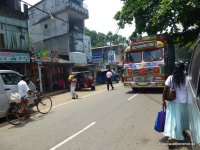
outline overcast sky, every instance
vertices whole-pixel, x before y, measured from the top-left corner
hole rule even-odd
[[[85,25],[88,29],[93,30],[106,34],[110,31],[113,33],[116,33],[118,28],[117,23],[113,18],[117,11],[121,10],[122,4],[120,0],[84,0],[84,2],[87,6],[89,13],[89,19],[86,19],[85,21]],[[134,25],[131,26],[127,25],[124,30],[120,29],[118,33],[118,34],[128,38],[134,29]],[[36,3],[40,1],[41,0],[23,0],[33,5]]]

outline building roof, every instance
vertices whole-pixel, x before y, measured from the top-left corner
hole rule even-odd
[[[104,49],[112,47],[122,47],[124,45],[120,44],[122,45],[116,45],[106,46],[100,47],[92,48],[92,50],[100,49]]]

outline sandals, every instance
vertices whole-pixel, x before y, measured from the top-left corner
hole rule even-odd
[[[174,142],[175,141],[171,138],[168,138],[168,139],[167,143],[169,148],[174,148],[175,147]]]
[[[184,137],[185,138],[190,137],[190,135],[188,131],[186,130],[185,129],[182,133]]]

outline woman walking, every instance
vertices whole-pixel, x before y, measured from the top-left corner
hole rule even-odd
[[[77,96],[75,89],[76,91],[76,86],[77,82],[76,75],[75,75],[71,77],[70,90],[71,91],[72,99],[78,98],[78,94]]]
[[[190,129],[189,128],[188,107],[187,105],[188,101],[186,85],[188,81],[188,79],[186,75],[185,74],[184,64],[182,63],[177,63],[174,70],[173,75],[170,75],[167,79],[165,83],[165,87],[163,91],[163,106],[166,110],[166,116],[164,132],[163,134],[168,137],[168,142],[169,146],[174,144],[172,144],[174,140],[184,140],[184,136],[188,135],[187,134],[186,130]],[[168,90],[172,88],[172,87],[175,88],[176,94],[176,99],[172,101],[169,101],[167,106],[166,108],[165,94],[166,96]]]

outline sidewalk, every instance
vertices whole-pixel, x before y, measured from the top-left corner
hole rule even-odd
[[[60,94],[71,92],[67,89],[60,89],[62,90],[53,91],[42,94],[44,96],[54,96]],[[95,87],[104,86],[106,86],[106,82],[105,84],[95,84]],[[113,83],[113,85],[115,84],[119,84],[117,83]],[[83,88],[86,89],[91,89],[89,88]],[[79,90],[77,91],[78,93],[79,91]],[[96,89],[95,92],[97,89],[96,87]],[[120,81],[119,83],[121,83]],[[80,90],[80,91],[81,91],[82,90]]]
[[[62,89],[60,90],[49,92],[42,94],[44,96],[55,96],[56,95],[66,93],[71,91],[68,91],[68,89]]]

